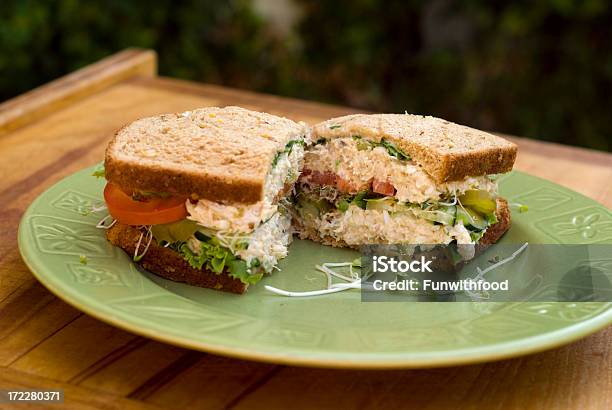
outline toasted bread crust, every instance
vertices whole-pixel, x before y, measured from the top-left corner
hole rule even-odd
[[[263,192],[263,182],[241,177],[234,177],[228,179],[215,175],[205,175],[186,173],[180,170],[126,162],[116,158],[107,150],[105,161],[105,176],[107,180],[121,187],[124,191],[129,192],[137,190],[143,191],[162,192],[189,197],[208,199],[222,199],[229,202],[247,203],[255,203],[262,199]]]
[[[328,120],[313,126],[312,140],[350,137],[356,135],[378,142],[383,139],[391,142],[406,153],[426,171],[437,183],[460,180],[468,176],[476,176],[508,172],[512,169],[517,153],[517,145],[500,137],[478,130],[433,117],[405,114],[355,114]]]
[[[106,179],[128,191],[138,190],[142,191],[165,192],[182,196],[242,203],[255,203],[263,198],[266,178],[271,168],[272,160],[278,152],[282,151],[290,140],[309,135],[309,128],[285,118],[235,107],[207,107],[180,114],[168,114],[140,119],[118,130],[108,145],[105,154],[105,169]]]
[[[497,209],[496,213],[498,221],[496,224],[490,226],[476,246],[477,252],[482,252],[489,246],[497,242],[511,226],[511,216],[507,201],[503,198],[497,197]],[[293,224],[301,239],[307,239],[330,246],[351,248],[359,250],[359,246],[354,246],[348,245],[342,240],[337,239],[327,235],[322,237],[314,230],[302,225],[298,219],[294,218]]]
[[[499,241],[504,234],[511,226],[511,215],[507,200],[498,196],[497,201],[497,207],[496,214],[498,222],[490,226],[482,237],[477,246],[479,250],[483,250],[487,247],[494,244]]]
[[[206,269],[194,269],[174,250],[160,246],[154,238],[143,258],[138,262],[144,269],[164,278],[174,281],[205,288],[209,288],[233,293],[244,294],[249,286],[237,279],[231,277],[225,272],[218,274]],[[106,237],[112,244],[121,248],[129,255],[133,255],[141,233],[138,228],[117,222],[106,231]]]

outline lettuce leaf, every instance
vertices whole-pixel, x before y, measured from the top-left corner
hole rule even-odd
[[[392,156],[400,160],[409,160],[412,158],[411,157],[398,148],[392,143],[383,139],[382,139],[380,143],[377,145],[382,146],[386,149],[390,156]]]
[[[249,284],[254,284],[258,282],[263,277],[263,273],[254,274],[250,274],[248,271],[246,262],[242,260],[236,259],[228,262],[229,275],[234,278],[239,280],[244,283]]]
[[[303,148],[305,145],[305,141],[302,139],[298,139],[296,140],[292,140],[287,143],[285,147],[282,151],[277,152],[272,162],[272,168],[274,168],[277,164],[282,154],[285,154],[289,155],[293,149],[294,145],[301,145]]]
[[[100,165],[96,167],[91,175],[97,178],[105,178],[105,169],[103,165]]]
[[[366,203],[365,199],[369,192],[365,191],[359,191],[351,201],[351,204],[353,204],[357,206],[362,209],[366,209],[366,207],[367,203]]]
[[[357,149],[361,151],[368,148],[374,148],[380,146],[384,147],[390,156],[397,158],[399,160],[407,161],[411,159],[411,157],[400,149],[394,144],[392,142],[388,141],[383,138],[380,142],[376,142],[364,139],[360,135],[355,135],[352,137],[357,143]]]
[[[335,203],[335,207],[339,210],[343,212],[347,211],[350,205],[354,205],[362,209],[366,209],[367,203],[367,199],[381,197],[380,194],[371,193],[367,191],[361,191],[353,195],[344,195]]]
[[[229,276],[239,280],[246,284],[252,284],[256,283],[263,277],[263,273],[255,274],[249,273],[246,262],[233,255],[230,250],[220,245],[219,241],[215,238],[209,238],[205,241],[199,241],[200,249],[199,253],[193,252],[185,242],[174,243],[172,246],[194,269],[201,269],[205,268],[220,275],[226,269]]]

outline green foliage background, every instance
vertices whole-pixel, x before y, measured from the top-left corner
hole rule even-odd
[[[280,36],[254,11],[249,0],[219,1],[154,1],[0,0],[0,100],[4,100],[129,46],[152,48],[159,52],[160,74],[340,104],[378,111],[429,113],[480,128],[612,151],[612,125],[609,99],[612,94],[612,11],[606,0],[556,0],[499,2],[480,0],[455,1],[373,0],[335,1],[295,0],[304,11],[292,35]]]

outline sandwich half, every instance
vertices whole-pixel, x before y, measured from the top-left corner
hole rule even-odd
[[[107,240],[124,250],[145,269],[165,278],[198,286],[244,294],[249,285],[257,282],[265,274],[273,271],[279,259],[285,257],[292,237],[291,218],[286,206],[286,199],[301,171],[305,144],[309,137],[309,128],[288,119],[235,107],[210,107],[177,114],[169,114],[138,120],[119,130],[107,147],[105,158],[105,176],[107,180],[104,195],[113,222],[107,226]]]
[[[331,119],[314,126],[312,134],[313,145],[306,151],[303,171],[296,187],[295,206],[295,224],[301,237],[334,246],[358,248],[368,244],[491,244],[497,241],[510,226],[510,215],[507,202],[497,194],[496,175],[511,171],[517,151],[516,145],[499,137],[437,118],[405,114],[358,114]]]

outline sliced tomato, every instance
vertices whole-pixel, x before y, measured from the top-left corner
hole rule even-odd
[[[187,198],[175,197],[162,198],[160,197],[153,197],[144,201],[139,201],[133,200],[131,196],[112,183],[107,183],[104,190],[104,196],[107,207],[112,217],[121,223],[129,225],[153,225],[173,222],[183,219],[187,216],[187,212],[185,204]]]
[[[340,192],[347,193],[357,193],[361,188],[350,183],[351,182],[332,172],[328,171],[321,172],[308,169],[303,169],[300,179],[302,182],[311,183],[315,185],[336,187]]]
[[[338,190],[339,191],[345,193],[355,193],[359,191],[359,189],[351,184],[350,181],[346,180],[339,176],[338,176],[336,180],[336,186]]]
[[[384,195],[388,196],[392,196],[395,194],[395,190],[394,185],[387,181],[382,181],[375,179],[373,179],[372,184],[372,188],[373,192]]]
[[[338,176],[331,172],[326,172],[328,171],[321,173],[319,173],[320,177],[320,184],[323,185],[334,186],[337,182]]]
[[[308,182],[319,185],[324,186],[335,186],[337,177],[334,173],[326,171],[326,172],[313,171],[306,168],[302,173],[302,179],[304,179]]]

